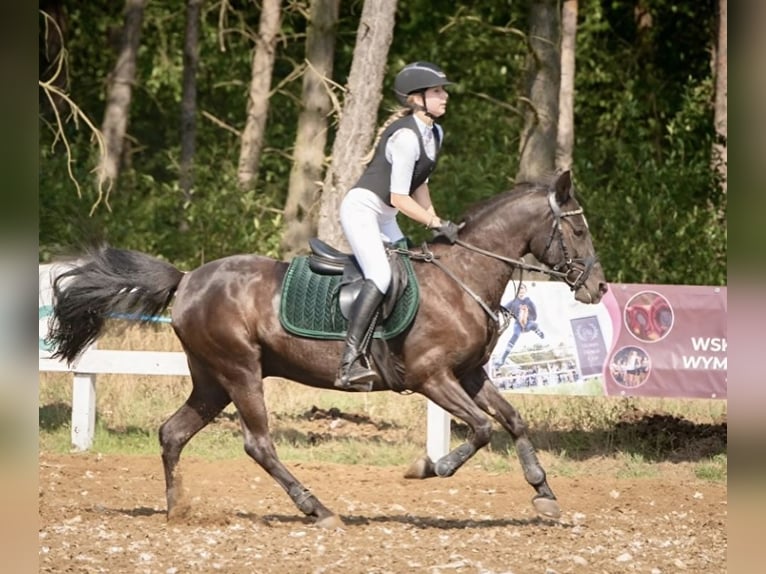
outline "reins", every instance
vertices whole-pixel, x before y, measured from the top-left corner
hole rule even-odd
[[[551,192],[548,196],[548,201],[554,217],[550,235],[545,249],[547,253],[557,235],[561,251],[564,259],[552,268],[530,264],[522,260],[503,256],[457,239],[455,244],[474,252],[506,263],[522,271],[535,271],[563,281],[574,291],[584,284],[597,260],[596,256],[583,259],[571,258],[566,247],[561,230],[561,222],[564,218],[577,215],[585,215],[582,208],[563,212],[555,200],[554,196]],[[441,263],[438,257],[429,249],[427,244],[423,243],[420,252],[401,249],[395,251],[407,255],[413,259],[431,263],[440,269],[472,297],[493,321],[498,324],[501,331],[506,327],[509,319],[503,312],[494,313],[487,303],[482,300],[480,296],[453,272]]]
[[[433,264],[441,270],[454,281],[467,293],[471,296],[474,300],[486,313],[492,320],[498,324],[501,331],[505,329],[509,320],[506,314],[502,313],[495,314],[486,302],[469,286],[453,272],[439,261],[439,256],[435,255],[428,247],[427,243],[422,243],[420,252],[403,249],[397,249],[394,251],[408,256],[413,259]],[[543,268],[527,264],[523,261],[504,257],[481,249],[466,243],[459,239],[456,243],[463,247],[500,260],[518,267],[524,270],[538,270],[545,272]]]
[[[431,257],[424,260],[433,264],[444,272],[448,276],[452,279],[472,297],[493,320],[499,324],[499,320],[495,313],[491,309],[481,298],[477,293],[473,290],[454,273],[440,262],[436,256],[432,252],[428,251]],[[422,248],[425,253],[427,250],[427,245],[423,244]]]

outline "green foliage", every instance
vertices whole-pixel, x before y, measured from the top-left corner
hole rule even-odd
[[[432,195],[440,213],[455,220],[472,203],[503,191],[511,186],[518,163],[517,152],[522,124],[521,116],[513,111],[521,95],[521,80],[525,54],[524,39],[520,30],[525,26],[508,2],[484,2],[469,6],[445,2],[435,10],[416,2],[400,5],[398,25],[391,51],[388,86],[393,86],[393,77],[406,62],[417,60],[430,60],[440,64],[453,82],[447,115],[441,121],[446,133],[438,168],[431,179]]]
[[[712,108],[713,86],[709,71],[709,55],[697,51],[695,60],[687,67],[700,75],[689,74],[681,79],[672,59],[657,55],[649,66],[642,58],[647,50],[665,55],[678,50],[666,42],[645,47],[646,39],[637,38],[634,44],[627,43],[628,38],[614,38],[619,28],[604,20],[605,15],[597,9],[589,12],[578,33],[578,93],[593,94],[576,100],[577,134],[575,170],[581,193],[587,205],[596,245],[609,279],[616,282],[697,284],[726,284],[726,201],[711,165],[711,148],[714,134]],[[665,27],[677,28],[675,19],[666,13],[655,13],[653,22],[660,24],[654,34],[664,39]],[[622,66],[605,66],[604,55],[609,47],[618,50],[614,63]],[[710,37],[698,36],[697,40],[703,47]],[[696,54],[686,53],[686,61]],[[622,3],[611,3],[613,9]],[[685,35],[682,45],[690,40]]]
[[[176,2],[162,1],[147,3],[128,133],[129,147],[120,180],[108,200],[90,213],[99,196],[93,186],[94,147],[87,134],[69,123],[65,131],[73,146],[75,175],[82,186],[81,198],[67,175],[63,146],[52,142],[50,110],[40,108],[40,259],[45,260],[84,241],[106,240],[124,247],[144,250],[188,267],[234,252],[257,252],[277,256],[299,106],[301,80],[291,75],[304,58],[305,22],[299,2],[284,6],[265,143],[256,190],[242,193],[235,184],[239,142],[234,132],[243,128],[252,53],[259,15],[256,5],[244,2],[227,3],[221,23],[221,4],[205,4],[200,31],[200,56],[194,192],[189,200],[179,190],[180,110],[184,17]],[[711,48],[716,33],[715,2],[684,3],[656,0],[642,3],[644,11],[637,20],[634,2],[626,0],[586,0],[580,3],[577,42],[574,172],[600,257],[610,282],[726,284],[726,201],[710,163],[713,136]],[[381,118],[393,104],[392,80],[403,64],[420,58],[440,63],[454,82],[448,112],[442,123],[447,135],[431,188],[439,213],[454,220],[471,204],[511,187],[517,169],[526,46],[525,31],[529,3],[498,0],[467,2],[413,0],[399,3],[394,38],[389,54]],[[106,80],[114,64],[122,21],[122,4],[99,1],[68,6],[69,93],[97,125],[103,113]],[[334,80],[344,85],[349,71],[362,2],[341,2]],[[402,217],[403,230],[418,242],[427,236],[425,231]],[[335,131],[332,121],[327,153]]]

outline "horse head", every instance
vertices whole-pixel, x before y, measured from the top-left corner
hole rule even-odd
[[[575,197],[570,171],[565,171],[550,183],[520,183],[508,192],[495,196],[476,206],[466,216],[460,237],[466,246],[473,246],[498,259],[513,263],[516,267],[543,272],[555,280],[560,280],[568,284],[577,300],[586,303],[598,303],[607,291],[607,285],[603,270],[596,255],[584,211]],[[531,253],[544,267],[529,265],[517,259]]]
[[[543,210],[544,214],[529,241],[529,252],[550,269],[549,274],[555,279],[560,279],[569,285],[578,301],[589,304],[599,302],[608,289],[604,273],[595,251],[584,210],[575,197],[573,182],[569,170],[559,175],[546,191],[547,208]]]

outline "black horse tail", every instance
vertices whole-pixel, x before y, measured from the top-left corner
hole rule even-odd
[[[54,358],[60,358],[71,364],[83,350],[102,334],[109,318],[126,314],[145,324],[169,306],[184,273],[170,264],[140,252],[103,246],[88,250],[76,265],[57,277],[53,284],[53,310],[47,342],[52,345]]]

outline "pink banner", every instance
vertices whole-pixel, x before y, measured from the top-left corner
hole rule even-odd
[[[613,284],[602,302],[595,306],[577,303],[566,286],[558,282],[525,282],[526,290],[516,295],[516,285],[508,284],[502,303],[518,316],[501,335],[486,367],[491,379],[500,389],[521,392],[541,392],[555,394],[705,398],[727,398],[727,287],[626,284]]]

